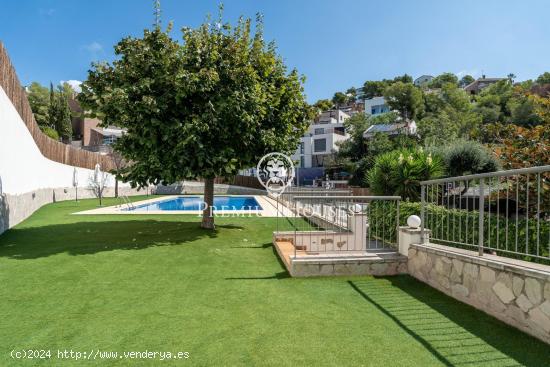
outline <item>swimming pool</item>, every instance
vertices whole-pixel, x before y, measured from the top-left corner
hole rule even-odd
[[[181,197],[173,198],[166,200],[139,205],[132,208],[125,209],[128,211],[196,211],[204,209],[203,198],[202,196],[183,196]],[[253,196],[215,196],[213,205],[214,207],[214,211],[236,211],[234,210],[249,211],[262,210],[261,206]]]

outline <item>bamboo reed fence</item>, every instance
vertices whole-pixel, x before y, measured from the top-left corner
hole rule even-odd
[[[65,164],[84,168],[93,169],[98,162],[104,170],[110,170],[115,168],[111,157],[78,149],[54,140],[45,135],[40,129],[35,120],[24,88],[21,85],[4,45],[0,41],[0,85],[14,106],[27,127],[42,154],[50,160]],[[0,120],[0,130],[2,128]],[[14,155],[18,154],[14,151]]]

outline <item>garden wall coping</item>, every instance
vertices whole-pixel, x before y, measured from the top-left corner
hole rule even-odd
[[[528,276],[547,281],[550,281],[550,266],[541,264],[494,255],[488,254],[481,256],[475,251],[474,251],[430,243],[426,244],[411,244],[410,248],[420,249],[427,252],[458,259],[462,261],[485,266],[499,270],[514,273],[519,275]]]

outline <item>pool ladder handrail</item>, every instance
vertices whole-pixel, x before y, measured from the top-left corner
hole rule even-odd
[[[121,198],[123,202],[121,205],[123,204],[126,205],[128,209],[135,209],[135,207],[134,205],[128,197],[128,196],[124,194],[119,196],[119,198]]]

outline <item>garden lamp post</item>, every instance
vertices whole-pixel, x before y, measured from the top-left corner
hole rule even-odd
[[[72,181],[73,186],[75,189],[75,201],[78,202],[78,172],[76,168],[76,166],[73,171],[73,183]]]
[[[103,182],[101,175],[101,167],[99,163],[98,162],[95,166],[94,173],[94,182],[97,188],[97,191],[99,200],[99,204],[101,207],[102,203],[102,188]]]

